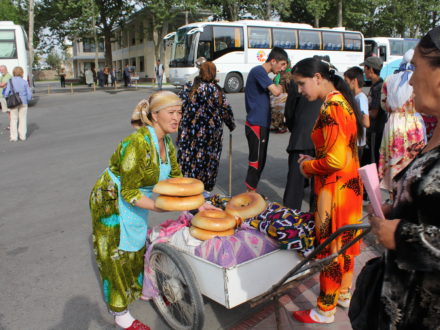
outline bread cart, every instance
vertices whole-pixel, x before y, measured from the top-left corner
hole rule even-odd
[[[253,307],[261,303],[271,300],[276,304],[276,319],[279,328],[279,313],[278,298],[284,294],[287,289],[292,288],[300,284],[302,280],[315,274],[355,243],[364,237],[370,230],[369,224],[348,225],[339,229],[320,245],[306,258],[300,257],[295,251],[287,250],[277,250],[229,268],[222,267],[207,260],[180,250],[168,243],[162,243],[154,245],[149,259],[152,272],[152,280],[159,293],[152,301],[163,318],[170,327],[177,330],[202,329],[204,321],[204,309],[202,295],[207,297],[225,307],[230,309],[247,302]],[[358,236],[335,253],[323,259],[315,259],[316,255],[332,242],[336,237],[350,231],[358,231]]]

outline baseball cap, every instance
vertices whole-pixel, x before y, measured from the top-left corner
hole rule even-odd
[[[376,56],[371,56],[367,58],[366,57],[365,61],[360,64],[360,66],[367,66],[377,70],[381,70],[383,65],[383,63],[382,59]]]

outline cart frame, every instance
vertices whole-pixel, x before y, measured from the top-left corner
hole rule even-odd
[[[242,303],[249,303],[251,308],[271,300],[275,305],[275,312],[277,329],[280,329],[280,307],[279,298],[284,295],[286,290],[300,285],[303,279],[310,277],[319,272],[330,263],[338,256],[342,254],[349,248],[368,234],[371,229],[369,224],[361,223],[360,224],[348,225],[340,228],[329,236],[323,243],[316,247],[312,253],[302,260],[267,291]],[[169,300],[162,297],[168,297],[161,286],[158,288],[160,295],[153,300],[160,314],[173,329],[185,330],[192,329],[202,329],[203,325],[204,315],[203,306],[201,309],[199,301],[202,296],[199,288],[194,271],[188,262],[188,258],[192,258],[202,259],[180,251],[171,245],[166,243],[161,243],[158,245],[167,245],[173,249],[172,260],[180,270],[182,286],[181,292],[188,288],[188,295],[193,295],[185,305],[192,305],[194,315],[186,315],[185,320],[190,324],[180,326],[176,325],[174,318],[164,307]],[[315,257],[329,245],[335,239],[346,232],[351,232],[358,231],[358,235],[338,251],[322,259],[315,259]],[[228,306],[204,293],[203,295],[217,302],[221,305],[227,308],[234,308]],[[212,283],[212,286],[220,286],[224,287],[224,283]],[[177,279],[173,279],[174,286]],[[250,263],[256,258],[246,262]],[[180,260],[175,260],[178,255]],[[164,249],[159,248],[163,253]],[[202,277],[203,274],[196,274]]]

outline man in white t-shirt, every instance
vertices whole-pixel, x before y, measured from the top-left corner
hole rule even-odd
[[[363,70],[359,67],[353,67],[344,72],[344,78],[347,83],[355,96],[358,106],[363,115],[362,120],[363,128],[364,126],[362,140],[358,143],[358,147],[359,161],[362,157],[363,150],[366,144],[366,130],[370,125],[368,99],[364,92],[363,94],[362,88],[364,84]]]
[[[156,64],[155,67],[156,82],[159,90],[162,90],[162,82],[164,71],[163,63],[162,65],[160,59],[158,59]]]

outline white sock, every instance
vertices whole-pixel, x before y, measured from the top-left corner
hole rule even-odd
[[[323,315],[316,310],[316,308],[312,308],[310,312],[310,317],[314,320],[318,322],[325,323],[330,323],[334,321],[334,315],[328,316]]]
[[[117,325],[125,329],[125,328],[129,328],[135,320],[132,316],[128,310],[127,313],[123,314],[124,315],[115,316],[115,321]]]

